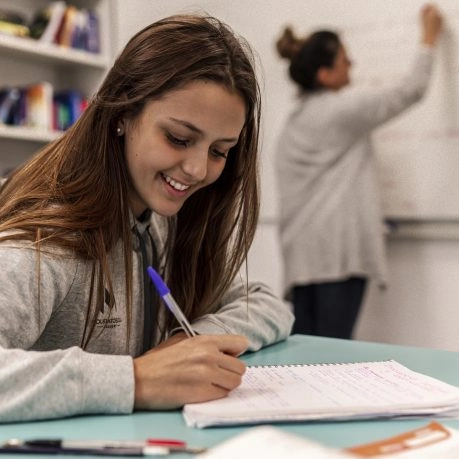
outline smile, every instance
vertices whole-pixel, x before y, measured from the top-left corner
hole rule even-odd
[[[185,185],[180,183],[168,176],[164,174],[162,174],[163,177],[168,184],[176,190],[179,191],[184,191],[190,188],[190,186],[189,185]]]

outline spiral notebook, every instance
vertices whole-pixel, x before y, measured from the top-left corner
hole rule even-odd
[[[247,368],[240,386],[234,390],[225,398],[202,403],[188,404],[184,406],[183,415],[187,425],[200,428],[211,426],[244,425],[282,422],[348,420],[354,419],[416,417],[459,417],[459,388],[412,370],[393,360],[383,361],[331,364],[254,366]]]

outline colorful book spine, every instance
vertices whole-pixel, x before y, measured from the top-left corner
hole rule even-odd
[[[8,124],[12,111],[15,105],[19,98],[20,94],[19,89],[15,88],[3,88],[0,92],[0,123]]]
[[[0,34],[11,35],[15,36],[24,37],[29,35],[29,28],[26,26],[21,24],[17,24],[1,20],[0,21]]]
[[[46,43],[55,43],[56,36],[62,22],[67,7],[65,1],[54,1],[47,5],[45,9],[38,13],[37,17],[42,19],[46,24],[42,34],[38,37],[40,41]]]
[[[33,127],[48,130],[65,130],[75,123],[87,106],[87,99],[76,89],[55,92],[52,86],[49,82],[41,82],[25,87],[8,87],[0,88],[0,124]]]
[[[72,38],[74,31],[77,26],[77,15],[78,11],[76,7],[72,5],[66,6],[66,8],[62,22],[56,36],[56,43],[62,46],[68,47],[72,47]]]
[[[99,19],[97,14],[93,10],[88,10],[87,19],[87,37],[86,50],[92,53],[101,53],[100,34]]]
[[[41,128],[48,130],[52,129],[53,94],[53,86],[48,82],[41,82],[36,84],[29,86],[26,93],[26,126]]]
[[[79,8],[70,4],[63,0],[56,0],[50,2],[44,7],[37,10],[31,21],[25,23],[15,18],[10,20],[8,15],[0,10],[0,34],[5,34],[23,37],[30,37],[44,43],[54,44],[71,48],[84,50],[93,53],[100,53],[101,48],[100,39],[100,29],[99,18],[97,12],[91,9],[83,8]]]
[[[85,99],[79,91],[75,90],[58,91],[54,96],[54,121],[53,125],[55,130],[66,130],[77,121],[84,109],[85,103]]]

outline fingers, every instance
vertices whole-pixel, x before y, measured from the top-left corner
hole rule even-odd
[[[248,342],[245,337],[233,335],[216,335],[212,336],[201,336],[190,339],[189,344],[193,344],[193,340],[201,346],[194,344],[195,347],[190,358],[194,359],[196,364],[201,366],[205,370],[212,372],[207,375],[212,384],[228,390],[232,390],[240,384],[242,376],[245,373],[246,367],[245,363],[236,357],[242,353],[247,349]]]
[[[242,380],[242,377],[246,370],[246,364],[235,357],[246,350],[248,343],[245,337],[230,335],[220,335],[216,336],[201,336],[196,340],[205,345],[203,354],[195,353],[196,362],[203,372],[199,375],[203,381],[208,381],[211,386],[204,393],[199,396],[201,401],[205,401],[226,396],[229,392],[239,386]],[[217,353],[212,352],[208,353],[208,346],[215,346]]]
[[[231,356],[226,355],[222,355],[221,359],[218,363],[218,371],[216,371],[212,378],[212,383],[228,392],[239,386],[242,380],[242,376],[246,370],[246,365],[241,361]]]
[[[245,373],[246,367],[245,363],[235,357],[241,354],[247,349],[248,343],[247,339],[243,336],[231,335],[214,335],[212,336],[201,336],[190,339],[189,345],[194,341],[203,346],[199,349],[196,348],[192,358],[196,358],[195,363],[201,366],[205,371],[209,371],[207,378],[212,385],[217,386],[227,391],[231,390],[238,386],[241,382],[242,376]]]
[[[442,29],[443,20],[442,16],[440,12],[436,6],[432,4],[426,4],[421,11],[423,31],[423,43],[431,46],[435,45],[438,40],[440,34]]]
[[[230,391],[240,384],[246,367],[237,357],[247,349],[248,344],[247,339],[241,336],[229,335],[215,335],[211,336],[200,336],[184,339],[178,342],[158,348],[135,359],[134,361],[135,395],[134,401],[136,409],[165,409],[179,407],[186,403],[205,401],[223,397]]]

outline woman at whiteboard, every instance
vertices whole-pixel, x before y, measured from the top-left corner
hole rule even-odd
[[[421,99],[426,92],[432,72],[435,48],[442,28],[442,16],[434,5],[426,5],[421,11],[421,42],[413,65],[404,79],[384,90],[361,90],[349,87],[351,62],[339,36],[332,31],[318,31],[306,38],[296,37],[291,28],[286,27],[277,42],[278,54],[290,61],[290,78],[300,88],[297,103],[280,134],[276,156],[276,167],[280,200],[280,239],[284,263],[284,284],[286,297],[292,301],[296,318],[292,332],[350,339],[362,304],[368,279],[373,278],[383,284],[385,280],[385,265],[383,231],[371,135],[372,130],[398,115]]]

